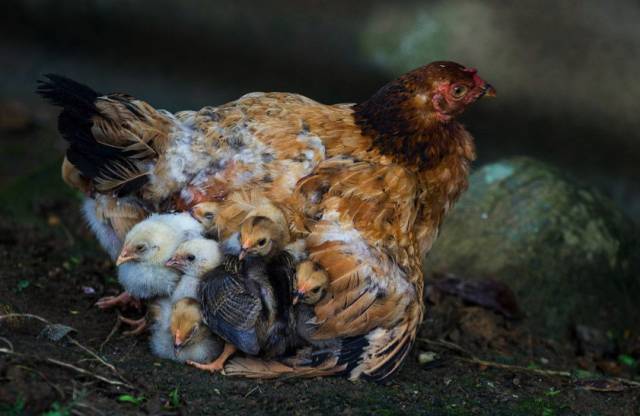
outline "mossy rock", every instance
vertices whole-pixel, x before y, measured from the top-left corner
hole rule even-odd
[[[606,198],[598,192],[580,185],[554,168],[530,158],[513,158],[485,166],[471,176],[469,189],[449,215],[442,227],[441,233],[425,263],[428,278],[432,271],[446,271],[468,279],[491,278],[505,282],[513,289],[529,324],[540,335],[562,339],[573,323],[580,323],[608,330],[640,329],[638,300],[640,296],[640,239],[637,226]]]

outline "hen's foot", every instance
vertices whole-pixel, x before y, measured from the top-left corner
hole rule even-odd
[[[123,333],[125,335],[129,336],[133,336],[138,335],[142,333],[146,330],[148,326],[148,322],[145,316],[139,319],[131,319],[120,316],[117,318],[123,323],[132,327],[132,329]]]
[[[103,309],[108,309],[116,307],[133,307],[137,309],[141,309],[141,304],[140,300],[135,298],[126,292],[122,292],[119,296],[110,296],[104,297],[98,300],[95,304],[98,308]]]

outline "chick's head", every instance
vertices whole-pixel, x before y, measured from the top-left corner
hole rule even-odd
[[[297,266],[296,275],[296,284],[295,291],[293,295],[293,303],[295,304],[299,302],[311,305],[313,305],[320,301],[327,291],[329,284],[329,278],[325,270],[320,267],[317,263],[310,261],[303,261]]]
[[[160,265],[165,263],[175,249],[179,241],[179,237],[174,229],[165,224],[155,221],[143,221],[132,228],[130,232],[126,236],[124,244],[116,263],[118,266],[124,263],[132,261],[143,262]]]
[[[202,238],[198,238],[183,242],[175,251],[172,256],[165,264],[167,267],[171,267],[185,274],[197,277],[201,277],[206,272],[214,268],[220,264],[222,256],[220,251],[219,244],[213,240]]]
[[[219,206],[219,204],[215,202],[202,202],[195,205],[190,211],[191,215],[198,221],[202,224],[206,231],[209,232],[215,229],[215,222],[216,216]]]
[[[239,257],[241,259],[248,255],[254,255],[267,257],[277,253],[284,247],[286,236],[286,232],[272,220],[263,216],[248,217],[241,225],[240,230],[241,251]]]
[[[170,323],[170,331],[174,341],[174,349],[179,350],[198,340],[203,329],[202,312],[199,304],[197,300],[192,298],[182,298],[175,303],[172,308]]]

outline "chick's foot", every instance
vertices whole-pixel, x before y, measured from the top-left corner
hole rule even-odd
[[[187,365],[188,364],[197,368],[203,370],[211,372],[220,372],[224,369],[224,365],[230,356],[236,351],[236,347],[232,344],[226,343],[223,351],[217,359],[207,364],[203,364],[191,361],[187,361]]]
[[[127,307],[133,307],[137,309],[141,309],[141,303],[139,299],[135,298],[126,292],[122,292],[119,296],[110,296],[104,297],[98,300],[95,305],[101,309],[108,309],[116,307],[126,308]]]
[[[132,329],[123,333],[125,335],[129,336],[133,336],[138,335],[142,333],[146,330],[148,326],[148,322],[145,316],[139,319],[131,319],[120,316],[117,318],[123,323],[132,327]]]

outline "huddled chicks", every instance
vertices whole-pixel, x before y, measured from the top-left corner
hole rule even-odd
[[[126,292],[121,296],[100,300],[99,306],[106,307],[137,299],[153,300],[146,318],[124,321],[137,327],[134,332],[138,333],[145,329],[147,321],[151,320],[151,350],[159,357],[188,363],[204,370],[221,372],[227,359],[239,350],[248,355],[280,356],[302,344],[313,344],[313,306],[323,298],[329,284],[327,274],[316,264],[306,260],[296,264],[301,259],[299,245],[291,244],[288,227],[278,207],[262,205],[259,209],[239,214],[228,207],[209,206],[214,203],[205,203],[206,207],[196,206],[190,213],[168,214],[155,214],[133,227],[127,235],[117,262],[119,280]],[[222,233],[219,215],[233,211],[235,232],[231,227]],[[210,238],[214,227],[219,237],[225,237],[220,243]]]

